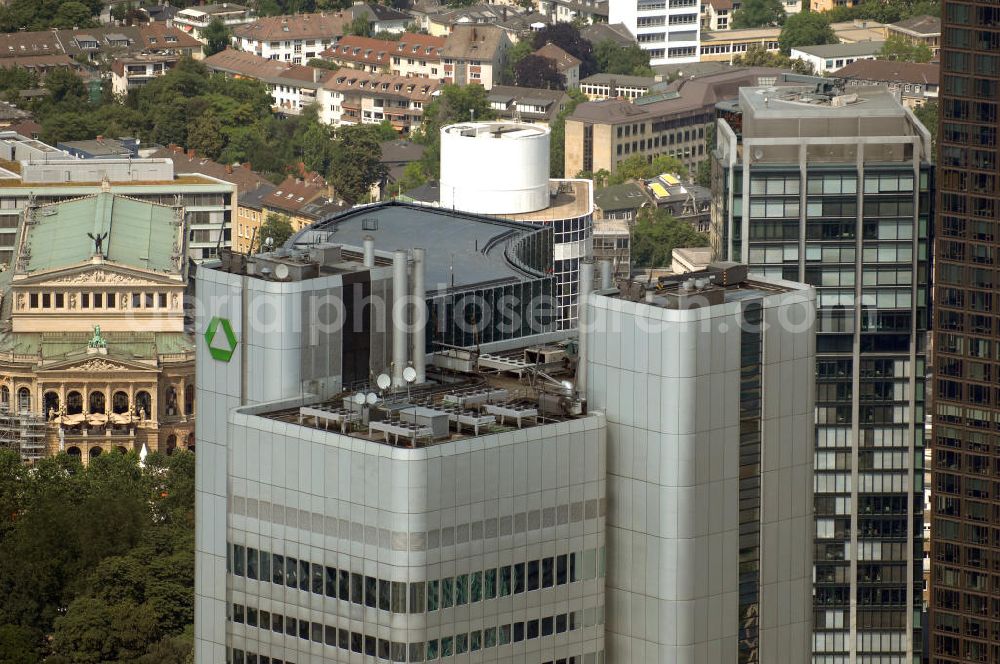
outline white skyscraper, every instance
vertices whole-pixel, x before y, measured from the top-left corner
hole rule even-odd
[[[651,65],[679,64],[699,61],[700,20],[701,8],[700,0],[609,0],[609,23],[622,23],[635,35],[640,47],[649,52]]]

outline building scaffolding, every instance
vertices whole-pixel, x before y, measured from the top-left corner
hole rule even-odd
[[[41,415],[27,412],[13,413],[5,408],[0,408],[0,449],[11,449],[19,453],[24,461],[33,462],[44,456],[46,451],[46,427],[45,420]]]

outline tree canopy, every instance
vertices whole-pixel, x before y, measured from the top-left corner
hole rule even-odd
[[[15,32],[20,30],[37,31],[53,28],[79,28],[94,27],[98,23],[93,19],[103,8],[103,0],[12,0],[6,6],[0,7],[0,32]]]
[[[918,63],[925,63],[930,62],[933,56],[932,50],[925,44],[912,41],[898,34],[893,34],[886,39],[879,54],[879,59],[894,61],[904,61]]]
[[[644,156],[636,154],[622,160],[616,165],[614,173],[609,176],[608,181],[609,185],[621,184],[628,180],[640,180],[649,179],[664,173],[677,174],[683,178],[688,176],[688,168],[676,157],[661,154],[648,163]]]
[[[749,28],[772,27],[783,25],[787,17],[782,0],[744,0],[740,8],[733,12],[731,27],[735,29]]]
[[[293,228],[290,220],[287,215],[272,212],[268,212],[264,222],[261,226],[256,243],[257,246],[255,250],[264,244],[264,240],[270,237],[273,241],[273,247],[279,247],[283,246],[293,233]]]
[[[214,17],[206,27],[202,36],[206,40],[203,50],[205,56],[211,56],[224,50],[229,46],[231,35],[229,28],[224,24],[220,18]]]
[[[557,178],[564,177],[565,161],[565,122],[579,104],[588,100],[578,89],[573,88],[568,91],[570,99],[550,125],[550,177]]]
[[[365,125],[346,125],[337,128],[333,141],[334,147],[327,177],[335,192],[345,203],[352,205],[363,199],[374,185],[384,180],[388,173],[386,165],[381,162],[381,152],[376,131]]]
[[[535,51],[550,42],[581,61],[580,70],[580,77],[583,78],[597,71],[597,62],[595,58],[593,45],[581,35],[577,26],[567,22],[555,22],[534,33],[533,44]]]
[[[659,267],[671,265],[673,248],[699,247],[708,246],[709,242],[708,236],[695,230],[688,222],[677,219],[665,210],[644,208],[639,211],[636,223],[632,230],[631,245],[631,256],[633,265],[637,267]]]
[[[654,73],[649,64],[649,53],[636,44],[625,47],[607,38],[594,46],[594,54],[596,61],[597,71],[613,74],[653,77]]]
[[[814,68],[810,62],[797,58],[793,59],[779,52],[768,51],[758,44],[750,45],[746,52],[735,56],[733,60],[733,65],[772,67],[792,70],[796,73],[810,75],[814,74]]]
[[[827,17],[819,13],[805,11],[788,16],[779,35],[779,42],[781,53],[787,56],[792,48],[800,46],[808,46],[838,43],[838,39],[831,28]]]
[[[170,457],[155,454],[148,456],[143,469],[135,452],[107,454],[92,458],[88,467],[66,454],[41,460],[28,470],[15,452],[0,450],[0,574],[0,662],[66,662],[123,664],[140,661],[149,654],[172,651],[175,655],[157,660],[169,664],[183,664],[192,649],[189,626],[193,621],[193,584],[194,454],[179,452]]]
[[[521,59],[514,67],[514,75],[515,85],[522,87],[552,89],[560,90],[565,89],[565,77],[559,73],[553,60],[534,54],[529,54]]]

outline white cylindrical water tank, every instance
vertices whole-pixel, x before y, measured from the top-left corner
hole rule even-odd
[[[440,188],[440,205],[445,208],[483,214],[514,214],[538,211],[549,206],[550,129],[533,125],[510,122],[471,122],[446,126],[441,129]]]

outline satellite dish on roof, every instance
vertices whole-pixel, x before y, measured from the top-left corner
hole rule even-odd
[[[378,395],[373,392],[369,392],[366,396],[366,401],[368,405],[373,405],[377,403],[378,399]]]
[[[403,379],[408,383],[413,383],[416,379],[417,375],[416,371],[413,367],[409,367],[404,368],[402,374]]]
[[[391,379],[388,374],[382,373],[377,377],[376,382],[377,386],[382,390],[388,389],[391,385]]]
[[[288,278],[289,274],[289,270],[288,266],[282,263],[278,263],[274,268],[274,275],[276,279],[283,280]]]
[[[363,405],[366,401],[366,394],[363,392],[359,392],[353,395],[353,399],[354,403],[358,405]]]

